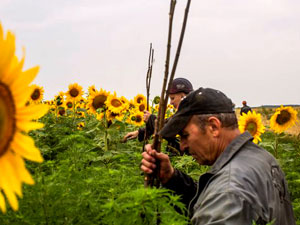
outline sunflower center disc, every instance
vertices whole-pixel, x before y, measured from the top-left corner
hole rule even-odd
[[[140,112],[144,112],[145,108],[145,106],[146,105],[143,104],[139,105],[139,110]]]
[[[63,116],[65,114],[65,110],[66,109],[62,108],[61,109],[60,108],[58,112],[60,116]]]
[[[69,102],[66,104],[69,109],[71,109],[73,106],[72,102]]]
[[[141,97],[139,98],[137,98],[137,103],[140,104],[143,100],[143,98]]]
[[[0,158],[9,148],[10,143],[12,140],[16,129],[15,110],[14,100],[13,98],[9,88],[4,84],[5,83],[0,82],[0,141],[1,139],[0,146]]]
[[[249,122],[247,125],[246,129],[248,130],[246,131],[249,131],[253,137],[256,133],[257,131],[257,126],[255,122]]]
[[[116,108],[121,106],[122,104],[119,100],[115,99],[113,99],[111,103],[115,108],[116,106]]]
[[[40,91],[37,89],[35,89],[32,94],[31,97],[32,100],[35,100],[39,99],[40,95]]]
[[[136,122],[141,122],[142,120],[143,119],[139,116],[136,117]]]
[[[282,125],[289,121],[291,117],[291,115],[288,111],[284,110],[283,111],[282,110],[278,116],[277,115],[276,122],[281,125]]]
[[[79,92],[76,88],[72,88],[69,93],[71,93],[69,94],[73,97],[77,97],[79,93]]]
[[[107,98],[107,96],[103,95],[99,95],[95,97],[92,104],[93,108],[96,109],[103,107],[105,102]]]

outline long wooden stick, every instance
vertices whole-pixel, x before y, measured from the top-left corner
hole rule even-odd
[[[188,0],[186,5],[184,17],[181,32],[179,42],[177,48],[176,54],[173,65],[170,77],[168,84],[168,88],[166,94],[164,102],[164,110],[165,110],[166,110],[167,103],[168,101],[170,88],[174,78],[178,62],[180,54],[183,41],[186,27],[189,10],[190,6],[191,0]],[[164,124],[164,119],[163,121],[162,128]],[[165,111],[162,113],[165,114]]]
[[[165,120],[165,114],[169,95],[169,91],[174,78],[179,58],[183,41],[188,15],[191,0],[187,0],[187,5],[185,11],[183,23],[180,36],[179,42],[177,48],[176,54],[173,65],[170,78],[168,84],[168,91],[166,91],[166,85],[168,80],[170,55],[171,46],[172,28],[174,11],[175,11],[176,0],[171,0],[170,4],[169,23],[168,41],[167,48],[167,52],[165,66],[165,72],[159,107],[158,117],[156,121],[155,127],[154,140],[152,146],[157,152],[161,152],[161,141],[162,137],[159,135],[159,131],[163,128]],[[157,168],[151,176],[145,176],[145,187],[152,186],[159,187],[160,183],[158,178],[159,164],[157,164]]]
[[[155,122],[155,125],[154,138],[152,146],[156,151],[160,152],[161,148],[161,138],[159,134],[158,133],[161,128],[160,125],[162,119],[163,121],[164,117],[164,115],[162,118],[162,112],[165,111],[161,108],[164,106],[164,100],[166,87],[168,79],[169,67],[170,56],[171,46],[172,33],[173,17],[175,9],[176,1],[177,0],[171,0],[170,2],[169,21],[168,40],[167,47],[167,51],[165,65],[165,71],[163,84],[162,89],[159,106],[158,116]],[[148,175],[145,176],[144,185],[146,187],[150,186],[150,187],[154,186],[159,187],[160,183],[158,179],[157,172],[160,169],[158,168],[152,174]]]

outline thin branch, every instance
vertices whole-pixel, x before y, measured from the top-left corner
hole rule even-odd
[[[173,65],[169,81],[168,86],[168,87],[164,101],[165,106],[164,107],[164,111],[166,108],[167,104],[169,95],[169,91],[174,78],[178,62],[180,54],[183,41],[186,27],[189,10],[190,5],[191,1],[192,0],[188,0],[187,3],[185,10],[184,18],[181,31],[179,42],[177,48],[176,54]],[[163,123],[162,126],[163,128]],[[164,121],[163,122],[164,124]]]
[[[161,128],[161,121],[164,120],[164,116],[163,112],[165,111],[163,108],[164,104],[164,100],[166,89],[168,79],[169,69],[170,55],[171,47],[172,33],[173,17],[175,9],[176,4],[176,0],[172,0],[170,1],[169,22],[168,36],[167,51],[165,65],[165,71],[163,85],[160,100],[159,107],[158,116],[155,122],[155,127],[153,144],[152,145],[154,149],[158,152],[160,152],[161,148],[161,137],[158,133]],[[147,175],[145,176],[144,185],[146,187],[150,186],[150,187],[154,186],[159,187],[160,183],[158,177],[159,166],[157,164],[157,167],[151,175]]]
[[[152,71],[154,59],[154,49],[152,47],[152,43],[150,43],[150,48],[148,60],[148,67],[146,79],[146,83],[147,99],[147,111],[149,111],[149,101],[150,91],[150,87],[152,75]]]

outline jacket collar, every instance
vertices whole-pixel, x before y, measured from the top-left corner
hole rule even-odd
[[[241,148],[246,142],[254,140],[253,139],[253,138],[249,132],[247,131],[238,136],[227,146],[223,152],[218,158],[211,168],[209,172],[210,173],[214,174],[216,173],[226,165],[234,156]]]

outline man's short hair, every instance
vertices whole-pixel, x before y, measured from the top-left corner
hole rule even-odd
[[[237,118],[235,113],[220,113],[218,114],[207,114],[195,115],[198,127],[203,131],[205,131],[205,126],[207,125],[209,117],[215,117],[221,122],[221,126],[225,128],[231,129],[235,129],[238,128],[238,123]]]

